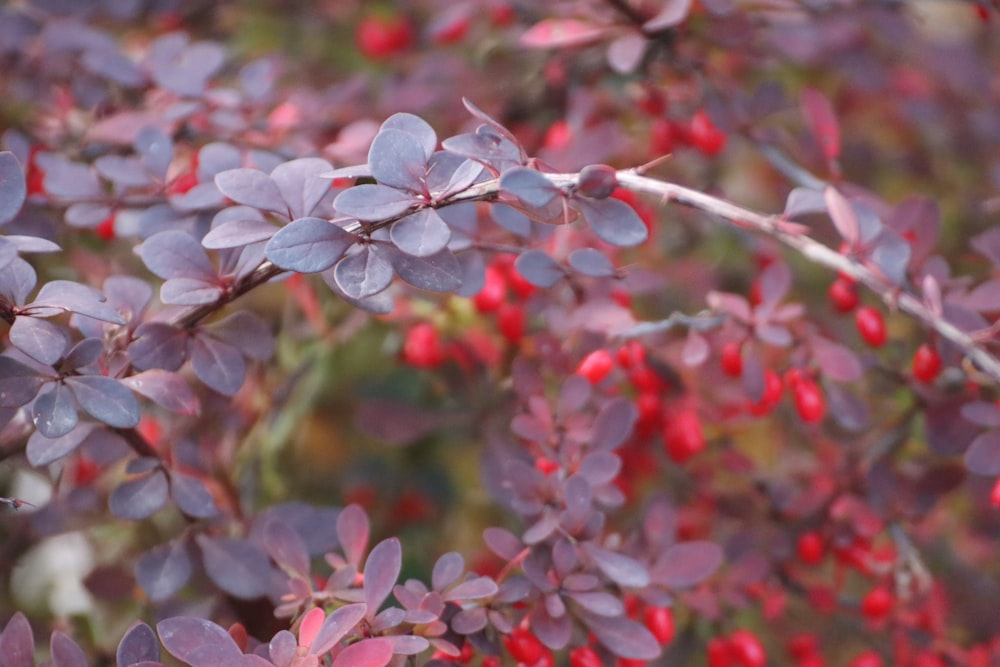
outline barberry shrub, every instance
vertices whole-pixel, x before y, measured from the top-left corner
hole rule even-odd
[[[1000,359],[995,355],[1000,307],[1000,115],[998,8],[985,0],[924,3],[881,0],[766,4],[680,0],[255,3],[25,0],[0,7],[0,316],[7,324],[0,362],[0,536],[0,667],[187,664],[191,667],[341,667],[701,664],[725,666],[856,664],[988,665],[1000,658],[1000,621],[993,612],[1000,509]]]

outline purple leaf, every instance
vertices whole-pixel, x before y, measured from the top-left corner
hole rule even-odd
[[[365,221],[376,221],[390,219],[402,214],[421,203],[410,194],[384,184],[364,184],[354,186],[340,193],[334,200],[334,207],[339,214]]]
[[[359,239],[337,225],[319,218],[306,217],[297,219],[281,229],[269,240],[265,248],[266,257],[279,268],[304,273],[313,273],[323,271],[334,265],[343,255],[346,249]]]
[[[709,345],[707,340],[694,329],[689,329],[681,355],[682,361],[686,366],[695,367],[700,365],[705,362],[709,354]]]
[[[231,346],[206,335],[198,335],[193,339],[191,347],[191,366],[196,376],[208,387],[226,396],[233,396],[241,387],[244,380],[246,367],[243,357],[238,350]]]
[[[398,538],[393,537],[378,543],[371,551],[366,561],[364,569],[364,601],[367,606],[369,618],[373,618],[381,605],[388,596],[396,582],[400,573],[402,561],[401,548]]]
[[[536,605],[529,615],[529,623],[532,631],[545,646],[554,650],[560,650],[566,647],[570,640],[573,628],[571,619],[565,612],[561,599],[556,593],[547,598],[561,608],[556,612],[550,613],[544,605]]]
[[[222,67],[226,58],[226,51],[218,44],[207,42],[188,43],[188,36],[180,32],[173,32],[159,38],[151,44],[147,57],[147,65],[156,83],[164,88],[183,96],[198,96],[204,92],[208,79]]]
[[[393,644],[388,638],[369,638],[348,646],[335,657],[331,667],[385,667],[393,656]]]
[[[612,245],[620,247],[630,247],[639,245],[648,239],[648,231],[645,225],[632,207],[623,201],[613,198],[596,200],[592,199],[577,199],[574,204],[581,212],[596,235],[602,240]]]
[[[433,128],[423,119],[415,115],[403,112],[394,114],[385,120],[379,128],[379,132],[392,129],[404,132],[414,137],[423,148],[425,159],[429,160],[437,147],[437,136]]]
[[[20,163],[13,153],[9,151],[0,152],[0,225],[6,224],[14,219],[22,207],[27,195],[27,191],[25,177]]]
[[[621,458],[608,451],[595,451],[586,455],[579,465],[577,473],[584,477],[594,487],[609,483],[617,476],[621,469]]]
[[[624,606],[619,598],[606,592],[596,591],[592,592],[587,592],[569,593],[567,596],[587,611],[598,616],[612,617],[624,614]]]
[[[877,242],[870,252],[871,260],[894,285],[902,285],[906,279],[906,272],[911,256],[911,248],[908,242],[901,236],[890,229],[884,229],[878,238]]]
[[[103,177],[114,182],[117,187],[140,187],[149,185],[153,182],[150,176],[143,167],[141,160],[135,157],[127,157],[115,155],[104,155],[97,158],[94,162],[94,167]]]
[[[77,643],[62,633],[56,630],[49,641],[49,645],[52,656],[52,667],[88,667],[87,657]]]
[[[68,376],[63,380],[72,391],[81,408],[96,419],[116,428],[129,428],[137,425],[141,416],[138,403],[133,394],[116,379],[97,375]]]
[[[71,391],[59,382],[52,382],[37,396],[32,406],[32,420],[39,433],[47,438],[54,439],[67,434],[78,424],[77,408]]]
[[[692,541],[673,545],[658,557],[651,570],[651,578],[658,584],[672,588],[685,588],[700,583],[711,575],[723,561],[723,550],[715,543],[704,541]]]
[[[156,627],[162,644],[171,655],[192,667],[228,667],[238,663],[243,655],[236,643],[225,629],[206,619],[191,617],[172,617],[159,622]]]
[[[257,545],[246,539],[218,537],[210,537],[206,535],[197,535],[196,540],[201,550],[205,569],[211,580],[222,589],[235,597],[242,599],[251,599],[263,596],[268,592],[272,573],[272,569],[267,557]]]
[[[484,629],[488,623],[487,609],[480,607],[468,608],[457,613],[450,621],[451,629],[458,634],[467,635],[474,634]]]
[[[135,622],[124,635],[118,645],[116,655],[116,667],[130,667],[138,663],[159,661],[160,657],[159,641],[151,627],[141,622]]]
[[[180,278],[194,278],[209,282],[215,282],[217,275],[201,244],[187,233],[177,230],[168,230],[156,234],[145,240],[136,250],[146,265],[154,274],[163,279]]]
[[[461,288],[463,272],[462,266],[452,252],[446,248],[436,253],[425,257],[416,257],[399,252],[392,253],[392,265],[396,273],[402,280],[415,287],[434,292],[452,292]]]
[[[175,471],[170,477],[171,495],[176,505],[185,515],[195,518],[209,518],[217,515],[218,511],[212,495],[203,483],[195,477]]]
[[[646,52],[650,42],[642,33],[630,31],[614,39],[608,46],[607,55],[608,63],[615,72],[622,74],[628,74],[635,71]]]
[[[122,379],[120,382],[133,391],[151,400],[164,409],[182,415],[197,415],[200,410],[200,402],[183,377],[176,373],[160,369],[150,369]]]
[[[506,171],[500,179],[500,186],[501,190],[514,196],[529,208],[543,208],[562,192],[545,176],[537,170],[524,167],[515,167]]]
[[[0,356],[0,407],[8,408],[19,407],[27,403],[33,399],[42,385],[49,380],[33,369],[7,356]]]
[[[135,478],[120,484],[112,493],[109,499],[109,507],[115,516],[125,519],[143,519],[150,516],[157,511],[166,503],[168,496],[168,482],[165,474],[160,468],[140,475]]]
[[[495,581],[491,577],[481,576],[460,583],[449,590],[443,596],[444,601],[454,601],[458,602],[488,598],[494,595],[498,592],[498,587]]]
[[[584,550],[593,560],[597,566],[607,577],[620,586],[633,587],[643,587],[649,583],[649,575],[644,565],[630,556],[601,547],[591,542],[586,542],[581,545]]]
[[[603,450],[613,450],[622,444],[630,435],[638,417],[638,413],[633,402],[622,398],[618,398],[604,405],[594,421],[591,439],[593,448]]]
[[[64,328],[48,321],[28,316],[22,316],[16,318],[8,333],[10,341],[13,345],[32,358],[44,364],[50,365],[54,364],[61,359],[69,347],[71,341],[68,334]]]
[[[847,347],[818,336],[811,340],[813,358],[825,376],[837,382],[852,382],[860,378],[863,373],[863,368],[857,356]]]
[[[137,132],[134,142],[134,147],[146,169],[160,179],[164,179],[170,164],[173,159],[173,143],[169,135],[160,128],[153,126],[145,126]]]
[[[497,527],[490,527],[485,530],[483,536],[486,543],[489,549],[502,558],[508,560],[513,560],[518,557],[525,547],[519,538],[509,531],[505,529]]]
[[[569,265],[577,272],[584,275],[594,277],[609,277],[615,275],[615,270],[612,264],[604,254],[597,250],[592,248],[582,248],[572,252],[568,258]]]
[[[392,128],[379,131],[372,143],[368,155],[368,160],[373,176],[379,184],[415,193],[423,193],[426,188],[424,181],[427,158],[422,139],[407,132]]]
[[[421,636],[413,635],[390,635],[379,638],[391,642],[392,646],[392,653],[398,655],[417,655],[430,648],[431,644],[427,639]]]
[[[604,38],[612,28],[609,26],[599,25],[576,19],[566,18],[548,18],[537,23],[523,33],[519,40],[521,44],[530,48],[555,48],[579,46],[594,43]]]
[[[334,268],[334,274],[337,286],[348,296],[355,299],[360,299],[379,293],[388,287],[393,277],[393,266],[386,257],[386,252],[374,244],[360,245],[356,250],[341,259]]]
[[[305,542],[295,529],[286,523],[276,520],[267,521],[264,531],[263,546],[272,560],[285,571],[291,575],[306,579],[310,576],[309,554]]]
[[[1000,427],[1000,407],[992,402],[977,401],[962,405],[961,410],[961,414],[964,419],[973,423],[990,428]]]
[[[441,591],[458,579],[464,571],[464,558],[457,552],[448,552],[439,557],[435,563],[432,572],[432,589]]]
[[[96,289],[76,282],[65,280],[54,280],[42,286],[33,302],[30,306],[31,310],[42,313],[46,316],[53,314],[51,310],[71,312],[114,324],[125,324],[125,321],[115,309],[106,303],[106,298]]]
[[[26,448],[26,455],[29,463],[33,466],[38,467],[46,465],[63,457],[75,450],[91,433],[96,426],[92,424],[78,424],[75,428],[65,435],[52,439],[46,437],[37,431],[29,437]]]
[[[37,276],[32,266],[20,258],[16,258],[0,268],[0,293],[7,297],[9,301],[17,305],[23,305],[28,295],[35,287]]]
[[[967,468],[975,474],[995,476],[1000,474],[1000,430],[992,430],[981,434],[974,439],[964,455],[964,460]]]
[[[247,356],[253,359],[264,361],[270,359],[274,352],[274,339],[269,326],[261,317],[250,311],[238,311],[220,320],[206,326],[206,330],[210,332],[211,336],[238,349]]]
[[[585,612],[581,612],[580,617],[599,642],[619,657],[642,660],[652,660],[660,656],[661,651],[658,643],[653,635],[642,625],[623,616],[615,617],[598,616]]]
[[[425,257],[438,252],[446,247],[451,237],[451,230],[434,209],[425,208],[417,211],[395,222],[390,228],[390,238],[397,248],[407,254],[419,257]]]
[[[105,352],[104,345],[104,341],[98,338],[87,338],[78,342],[65,356],[63,360],[63,369],[71,369],[76,370],[95,364]]]
[[[21,612],[17,611],[13,614],[0,636],[0,663],[5,667],[34,667],[34,659],[35,645],[31,627],[26,618]]]
[[[662,30],[679,24],[687,18],[690,12],[692,2],[689,0],[667,0],[656,15],[643,24],[643,30],[647,32],[657,32]]]
[[[139,370],[162,369],[169,371],[175,371],[182,365],[187,356],[188,332],[165,323],[159,322],[150,322],[140,325],[136,330],[135,335],[136,339],[129,345],[127,353],[130,360]]]
[[[531,249],[520,254],[515,261],[515,267],[520,275],[526,280],[537,287],[548,288],[554,285],[565,276],[564,271],[548,254],[540,250]]]
[[[188,547],[182,539],[177,539],[155,547],[140,556],[136,565],[136,578],[148,597],[155,602],[160,602],[168,599],[188,583],[193,569]],[[153,637],[147,637],[143,634],[135,640],[131,653],[137,657],[135,661],[159,659],[158,645]],[[125,643],[124,639],[119,648],[119,657]]]
[[[832,222],[841,236],[852,248],[858,245],[861,238],[860,226],[857,214],[847,199],[837,190],[829,185],[824,192],[824,196]]]
[[[222,287],[213,279],[208,281],[198,278],[188,278],[180,277],[167,280],[160,288],[160,299],[164,304],[177,305],[196,305],[209,304],[217,301],[223,292]]]
[[[202,239],[202,246],[209,249],[222,249],[242,247],[254,243],[266,241],[274,236],[278,229],[275,225],[259,220],[230,220],[213,227]]]
[[[282,630],[276,633],[268,644],[268,656],[276,667],[288,667],[295,656],[298,646],[298,640],[292,633],[287,630]]]
[[[76,163],[53,153],[42,153],[37,155],[36,160],[44,172],[43,186],[46,193],[58,199],[71,200],[98,198],[102,195],[101,185],[94,171],[87,165]]]
[[[278,186],[270,176],[259,170],[247,168],[238,168],[224,171],[215,175],[214,181],[220,192],[236,203],[259,209],[272,211],[287,217],[289,212]]]
[[[326,194],[330,191],[330,181],[320,176],[333,168],[331,164],[322,158],[306,157],[283,163],[272,170],[270,177],[277,186],[283,199],[286,203],[293,219],[311,215],[313,211]]]
[[[325,620],[309,647],[309,653],[314,655],[321,656],[331,650],[339,642],[365,617],[367,608],[363,603],[344,605],[331,613]]]
[[[352,504],[342,510],[337,520],[337,536],[348,562],[355,567],[360,567],[361,560],[369,539],[370,530],[368,517],[360,506]]]

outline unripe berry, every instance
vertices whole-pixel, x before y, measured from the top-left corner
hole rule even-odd
[[[915,379],[921,382],[930,383],[934,381],[940,373],[942,369],[942,361],[940,356],[936,349],[929,343],[925,343],[917,349],[914,355],[912,365],[912,373]]]
[[[577,188],[577,192],[586,197],[596,199],[604,199],[610,196],[615,190],[617,186],[617,175],[615,169],[607,165],[599,164],[592,164],[584,167],[580,172]]]
[[[887,334],[883,317],[880,311],[871,306],[864,306],[855,311],[855,321],[857,329],[861,337],[872,347],[880,347],[885,344],[887,338]]]

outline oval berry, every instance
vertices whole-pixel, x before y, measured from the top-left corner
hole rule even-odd
[[[646,627],[653,635],[661,645],[669,644],[673,639],[675,630],[672,608],[668,607],[650,606],[645,609],[644,614],[644,623]]]
[[[880,347],[885,344],[887,337],[886,329],[883,317],[880,311],[871,306],[864,306],[855,311],[855,321],[857,329],[861,337],[872,347]]]
[[[731,377],[738,377],[742,376],[743,369],[742,350],[742,345],[737,342],[730,342],[723,345],[720,351],[720,365],[724,373]]]
[[[473,298],[473,302],[478,312],[484,313],[496,312],[506,300],[506,280],[502,271],[496,267],[490,266],[485,268],[485,275],[483,287]]]
[[[848,667],[883,667],[883,659],[875,650],[869,650],[861,653],[848,663]]]
[[[582,646],[574,649],[570,652],[569,657],[570,667],[602,667],[602,662],[596,651],[591,646]]]
[[[444,361],[445,355],[437,330],[429,323],[424,322],[413,326],[407,333],[403,344],[402,355],[404,362],[416,368],[428,369],[437,367]]]
[[[720,152],[725,146],[727,138],[725,134],[715,126],[707,112],[699,109],[692,117],[689,125],[690,141],[692,145],[708,156],[713,156]]]
[[[800,418],[807,423],[819,423],[825,415],[825,400],[818,384],[810,378],[805,378],[798,381],[793,390],[795,406]]]
[[[664,427],[664,442],[666,451],[672,460],[678,463],[684,463],[705,448],[705,441],[700,420],[696,412],[690,409],[685,409],[670,417]]]
[[[604,349],[594,350],[581,361],[576,370],[576,374],[581,376],[588,380],[591,384],[598,384],[607,377],[614,365],[614,361],[610,352]]]
[[[872,621],[877,621],[886,617],[892,609],[894,602],[894,598],[891,592],[884,586],[878,586],[867,593],[863,598],[861,602],[861,611],[864,616]]]
[[[745,667],[764,667],[767,661],[765,649],[759,638],[749,630],[741,629],[733,632],[729,638],[730,649],[736,659],[737,663]]]
[[[912,373],[915,379],[921,382],[930,383],[934,381],[940,373],[942,369],[942,361],[940,355],[934,347],[930,343],[925,343],[918,348],[914,355],[912,363]]]
[[[814,531],[810,531],[799,536],[796,545],[796,550],[799,557],[803,562],[812,565],[818,564],[822,561],[825,554],[825,547],[823,539],[820,534]]]
[[[534,665],[542,659],[546,651],[544,646],[537,637],[526,628],[516,627],[503,640],[508,651],[516,661]]]
[[[837,278],[830,286],[828,292],[828,297],[835,310],[841,313],[848,313],[858,306],[859,300],[857,285],[853,280],[845,278]]]

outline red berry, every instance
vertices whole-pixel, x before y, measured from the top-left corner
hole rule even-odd
[[[720,152],[725,146],[727,138],[725,134],[715,126],[707,112],[699,109],[692,117],[689,125],[690,143],[706,155],[713,156]]]
[[[115,239],[115,213],[113,212],[95,227],[95,234],[101,239],[105,241],[110,241]]]
[[[667,101],[661,89],[648,85],[644,85],[639,92],[637,103],[640,109],[648,115],[655,118],[663,115],[667,109]]]
[[[705,441],[700,420],[696,412],[691,409],[684,409],[668,418],[664,428],[664,442],[666,451],[672,460],[678,463],[684,463],[705,448]]]
[[[864,340],[872,347],[880,347],[884,345],[887,339],[887,334],[883,317],[880,311],[871,306],[864,306],[855,311],[855,322],[859,333]]]
[[[668,607],[649,606],[644,610],[644,623],[646,627],[653,635],[662,646],[669,643],[674,639],[675,627],[672,609]]]
[[[825,412],[825,400],[818,384],[812,379],[807,377],[798,381],[794,388],[794,400],[797,411],[801,419],[807,423],[818,423],[823,419]]]
[[[404,341],[402,355],[405,362],[417,368],[429,369],[437,367],[444,361],[445,355],[437,330],[429,323],[424,322],[413,326],[407,333]]]
[[[830,286],[828,292],[828,297],[835,310],[841,313],[846,313],[851,311],[856,308],[859,302],[858,290],[856,284],[853,280],[841,277],[835,280]]]
[[[439,27],[432,35],[432,39],[435,44],[440,46],[454,44],[462,40],[468,32],[470,27],[470,21],[468,17],[462,16],[454,19]]]
[[[646,352],[642,344],[637,341],[633,340],[627,342],[616,351],[616,360],[621,367],[627,369],[631,369],[645,364]]]
[[[508,271],[507,278],[508,284],[517,296],[522,299],[527,299],[536,292],[538,288],[534,285],[526,280],[512,265]]]
[[[759,402],[755,403],[748,403],[747,408],[748,412],[755,416],[761,416],[769,413],[780,400],[784,387],[781,377],[776,372],[771,369],[765,369],[765,384],[764,393]]]
[[[724,345],[720,351],[720,364],[722,369],[725,374],[731,377],[740,377],[743,371],[742,350],[742,344],[737,342],[729,342]]]
[[[509,343],[515,345],[521,342],[524,336],[526,323],[526,317],[523,307],[517,304],[509,304],[505,303],[498,309],[497,316],[497,325],[500,332]]]
[[[546,457],[539,457],[535,459],[535,468],[547,476],[548,476],[559,470],[560,467],[558,463]]]
[[[877,621],[883,619],[892,609],[894,602],[894,598],[891,592],[884,586],[878,586],[867,593],[861,601],[861,610],[863,615],[871,621]]]
[[[648,663],[647,661],[639,659],[625,658],[618,658],[615,663],[615,667],[645,667]]]
[[[795,544],[795,548],[803,562],[813,566],[822,561],[825,554],[826,548],[823,543],[823,539],[821,535],[813,530],[809,532],[799,535],[799,539]]]
[[[530,630],[520,627],[516,627],[503,640],[508,651],[517,661],[533,665],[542,659],[547,649]]]
[[[569,655],[570,667],[602,667],[602,662],[596,651],[590,646],[581,646],[572,650]]]
[[[940,373],[942,369],[942,361],[940,356],[936,349],[929,343],[925,343],[918,348],[914,355],[912,365],[912,371],[913,375],[917,380],[926,383],[932,383]]]
[[[592,384],[598,384],[607,377],[614,365],[614,361],[610,352],[604,349],[600,349],[592,352],[585,357],[580,363],[575,372],[585,378]]]
[[[762,667],[767,663],[766,653],[762,643],[755,634],[748,630],[741,629],[733,632],[729,638],[731,650],[738,664],[744,667]]]
[[[725,637],[715,637],[710,639],[707,645],[707,661],[708,667],[731,667],[735,664],[734,659],[735,658],[729,642]]]
[[[672,124],[667,120],[662,118],[658,118],[651,124],[649,139],[650,153],[650,157],[654,158],[669,154],[673,152],[676,142],[675,135]]]
[[[883,667],[883,661],[881,656],[874,650],[869,650],[861,653],[848,663],[848,667]]]
[[[997,478],[991,490],[990,497],[990,501],[993,506],[1000,509],[1000,478]]]
[[[499,656],[491,655],[485,656],[480,664],[480,667],[501,667],[502,662]]]
[[[408,19],[402,15],[383,16],[369,15],[362,18],[359,22],[356,35],[357,46],[363,55],[372,60],[384,60],[409,48],[414,40],[414,31]]]
[[[790,655],[800,661],[811,655],[818,653],[818,640],[815,634],[808,633],[800,633],[790,638],[785,646]]]
[[[485,268],[485,276],[483,288],[473,297],[473,302],[478,312],[483,313],[495,312],[506,301],[506,281],[502,271],[495,267],[490,266]]]
[[[513,21],[515,17],[515,12],[513,6],[506,2],[500,2],[493,5],[490,11],[491,23],[496,27],[504,27],[510,25]]]

